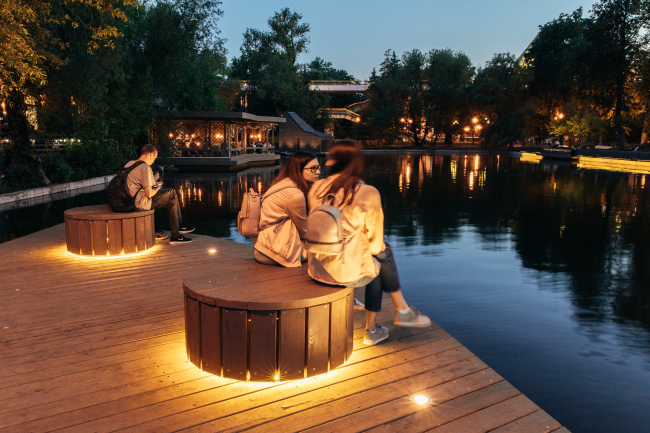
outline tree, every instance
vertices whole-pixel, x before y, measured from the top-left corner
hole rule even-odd
[[[603,119],[608,119],[616,133],[620,148],[624,149],[627,126],[646,111],[640,88],[645,77],[641,74],[647,45],[647,35],[650,6],[648,0],[602,0],[594,6],[591,16],[584,19],[580,8],[571,15],[564,15],[540,28],[540,32],[524,57],[532,72],[531,94],[538,99],[540,110],[551,119],[561,109],[568,118],[576,117],[575,121],[579,123],[587,113],[597,113]]]
[[[65,63],[66,59],[62,54],[62,49],[67,47],[67,41],[60,39],[56,33],[56,29],[69,27],[74,28],[82,28],[86,33],[86,48],[90,54],[102,46],[112,47],[115,40],[120,34],[116,25],[117,21],[126,21],[125,8],[129,6],[136,7],[140,4],[135,0],[65,0],[61,1],[47,0],[13,0],[0,3],[0,14],[3,18],[3,24],[0,28],[0,99],[7,99],[12,92],[25,94],[29,86],[43,86],[47,81],[47,69],[50,64],[59,65]],[[79,12],[90,12],[85,19],[81,19]]]
[[[530,77],[525,68],[518,63],[513,55],[506,53],[504,54],[496,54],[491,61],[487,62],[485,67],[479,69],[472,85],[471,92],[472,103],[475,110],[487,117],[489,122],[484,127],[483,136],[484,144],[496,147],[507,145],[511,147],[516,142],[523,141],[528,137],[533,124],[532,119],[536,111],[536,107],[528,94],[528,83]]]
[[[387,50],[384,55],[384,60],[381,64],[379,74],[373,69],[368,90],[370,95],[370,101],[364,117],[366,126],[370,133],[368,138],[376,138],[386,143],[391,143],[397,140],[404,132],[404,124],[399,120],[404,119],[405,107],[405,100],[400,60],[393,51]]]
[[[216,0],[162,0],[147,9],[146,13],[133,23],[128,43],[132,52],[134,71],[150,71],[153,90],[153,98],[163,111],[176,111],[187,110],[191,111],[222,110],[226,108],[225,103],[218,95],[220,86],[225,79],[227,62],[226,53],[217,23],[223,13],[219,6],[221,2]]]
[[[433,113],[432,126],[436,136],[445,133],[445,144],[452,145],[452,135],[456,133],[461,126],[459,120],[465,117],[469,108],[468,91],[475,73],[475,69],[472,65],[470,59],[463,53],[455,53],[448,49],[443,50],[433,50],[428,53],[429,63],[427,78],[428,88],[424,95]]]
[[[421,146],[429,139],[432,132],[437,136],[445,132],[447,144],[451,142],[451,136],[458,127],[457,119],[467,108],[467,89],[475,72],[468,57],[461,53],[456,53],[448,50],[432,50],[426,54],[416,50],[405,52],[400,59],[390,50],[386,52],[378,75],[373,71],[369,87],[370,99],[367,117],[372,128],[381,132],[390,142],[403,133],[417,146]]]
[[[249,109],[257,114],[276,115],[279,111],[292,110],[309,122],[313,122],[317,117],[318,108],[323,107],[324,96],[309,90],[307,73],[297,62],[298,55],[307,52],[309,25],[301,22],[302,15],[285,8],[268,20],[269,31],[248,28],[244,35],[244,41],[240,49],[241,55],[237,58],[233,58],[231,66],[231,75],[233,79],[247,81],[251,90],[245,96],[243,109]]]
[[[401,135],[405,135],[417,146],[422,146],[426,140],[432,128],[432,120],[431,100],[425,96],[428,86],[426,79],[429,59],[427,55],[417,50],[405,52],[400,59],[390,50],[386,52],[378,76],[373,72],[369,88],[370,98],[368,116],[368,122],[375,128],[383,132],[388,140],[392,141]]]
[[[566,113],[568,105],[574,105],[579,109],[589,106],[590,102],[585,90],[585,75],[589,74],[592,54],[594,47],[588,37],[588,30],[592,22],[587,18],[583,18],[581,8],[569,15],[561,14],[559,18],[541,26],[538,34],[524,55],[523,62],[526,67],[531,72],[530,94],[537,99],[538,111],[550,118],[554,117],[560,109]]]
[[[593,25],[590,34],[594,46],[599,48],[594,63],[598,61],[598,68],[593,68],[596,78],[590,81],[593,85],[593,93],[596,104],[603,109],[611,120],[616,132],[620,149],[625,149],[625,134],[624,125],[625,115],[630,112],[631,87],[631,80],[634,74],[635,59],[639,56],[643,41],[643,35],[649,30],[650,6],[646,0],[601,0],[593,8]]]
[[[596,113],[586,110],[577,113],[569,118],[555,119],[549,124],[549,129],[552,134],[562,136],[568,136],[572,139],[578,139],[581,143],[588,142],[595,142],[606,130],[607,122]]]
[[[38,161],[32,153],[29,132],[32,127],[26,120],[27,100],[38,103],[41,99],[43,87],[47,84],[52,70],[67,64],[71,51],[77,50],[91,55],[114,47],[116,39],[121,36],[118,27],[127,20],[127,9],[139,7],[137,0],[15,0],[0,2],[0,14],[3,18],[3,23],[0,27],[0,99],[6,102],[9,126],[9,144],[8,153],[11,164],[9,171],[19,184],[30,186],[40,178]],[[73,41],[66,39],[68,33],[81,33],[84,37]]]

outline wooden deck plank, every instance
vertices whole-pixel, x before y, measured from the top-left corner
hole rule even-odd
[[[278,403],[247,411],[222,419],[210,425],[203,425],[191,430],[198,431],[210,431],[218,424],[236,431],[258,432],[269,431],[298,431],[320,425],[325,421],[352,414],[392,399],[400,398],[399,405],[404,406],[408,400],[408,406],[415,406],[408,399],[409,391],[421,390],[478,373],[485,365],[474,357],[471,361],[451,363],[442,367],[424,372],[420,371],[413,375],[400,378],[387,384],[374,387],[364,381],[372,378],[361,378],[361,385],[357,388],[354,381],[344,382],[339,389],[334,386],[321,389],[292,398],[286,399]],[[454,385],[453,390],[457,392],[466,392],[466,388]],[[296,410],[287,410],[291,405],[296,405]],[[484,386],[489,386],[489,380],[484,380]],[[376,418],[371,418],[373,427],[376,423]],[[284,417],[278,419],[280,411]],[[391,407],[387,414],[393,413]],[[388,370],[386,374],[393,373]]]
[[[378,346],[363,346],[364,313],[355,313],[352,319],[352,354],[345,364],[327,374],[297,381],[264,384],[234,381],[202,372],[187,360],[185,347],[182,286],[184,278],[212,278],[224,289],[247,283],[263,299],[273,299],[273,288],[289,283],[298,298],[305,276],[304,269],[261,268],[253,261],[250,246],[197,235],[193,243],[180,248],[159,241],[152,249],[139,254],[107,258],[79,257],[67,251],[64,224],[0,245],[0,256],[7,276],[0,281],[0,304],[9,307],[0,309],[0,432],[51,431],[171,431],[181,429],[200,431],[226,430],[293,431],[308,429],[320,431],[358,431],[371,429],[401,431],[427,430],[436,427],[433,431],[543,431],[568,432],[437,325],[430,328],[396,328],[392,323],[393,306],[387,295],[377,321],[389,329],[390,338]],[[407,398],[414,392],[430,392],[435,403],[422,409]],[[325,346],[337,356],[348,348]],[[364,289],[355,289],[355,296],[363,301]],[[282,320],[279,316],[277,332],[283,333]],[[327,333],[340,333],[344,330],[327,328]],[[278,356],[282,359],[282,344]]]
[[[239,382],[219,378],[203,373],[199,369],[182,370],[176,374],[188,375],[188,379],[192,383],[184,384],[182,378],[175,377],[173,373],[159,378],[177,384],[169,387],[160,386],[157,379],[138,381],[139,376],[148,374],[142,370],[135,370],[131,375],[138,374],[123,380],[128,386],[112,387],[121,383],[114,383],[112,374],[101,378],[92,383],[92,390],[84,382],[56,389],[44,398],[43,394],[20,414],[26,418],[30,415],[38,420],[41,410],[36,414],[29,408],[39,404],[45,404],[52,414],[45,421],[28,424],[31,431],[41,431],[49,425],[59,428],[68,427],[99,418],[131,410],[174,399],[191,393],[195,393]],[[364,348],[355,352],[355,360],[350,365],[424,344],[416,333],[414,338],[404,337],[403,339],[389,341],[384,345]],[[177,351],[166,355],[165,359],[157,358],[156,366],[151,368],[165,367],[164,372],[169,372],[167,368],[172,364],[175,356],[185,359],[185,348],[179,346]],[[447,340],[448,348],[458,347],[459,343],[449,337],[443,330],[432,331],[429,340]],[[250,384],[239,383],[240,387],[231,391],[234,395],[250,388]],[[57,397],[67,400],[65,405],[60,404]],[[75,398],[74,396],[85,392],[82,398]],[[2,416],[0,416],[0,425],[4,424]],[[11,408],[16,409],[16,400]],[[192,365],[186,360],[185,365]],[[219,401],[218,397],[212,402]],[[201,378],[196,380],[197,374]],[[182,367],[182,363],[178,363]]]
[[[543,433],[557,431],[561,426],[560,424],[543,410],[539,410],[494,430],[490,433],[514,433],[518,432],[537,433]]]
[[[301,395],[310,390],[334,386],[342,392],[348,392],[349,386],[353,384],[356,389],[369,383],[374,385],[391,381],[385,370],[400,376],[422,372],[422,366],[410,361],[420,360],[432,366],[453,363],[463,358],[474,358],[466,349],[450,349],[448,355],[441,361],[435,355],[451,342],[444,341],[437,344],[420,346],[399,352],[399,356],[394,355],[375,358],[358,364],[355,368],[344,366],[316,380],[305,379],[297,386],[282,387],[277,385],[267,389],[261,383],[248,385],[249,392],[244,395],[228,395],[226,390],[202,393],[200,400],[197,395],[190,398],[182,396],[173,400],[136,410],[128,414],[120,414],[107,420],[111,428],[130,429],[134,431],[173,431],[186,428],[198,424],[197,420],[209,421],[219,419],[220,430],[226,427],[221,422],[224,418],[245,408],[251,408],[276,403],[281,407],[285,399],[296,396],[299,402]],[[99,432],[108,431],[104,423],[93,422],[79,427],[78,432],[87,429]],[[281,412],[288,413],[300,410],[300,406],[285,405]],[[159,413],[176,412],[161,419]],[[326,395],[321,397],[325,402],[330,397]],[[134,419],[139,419],[138,423],[134,425]]]
[[[435,371],[435,375],[429,371],[356,394],[329,402],[264,424],[248,431],[252,432],[273,429],[277,431],[296,431],[306,429],[322,432],[359,431],[374,427],[380,422],[386,423],[414,413],[423,408],[410,402],[410,395],[421,394],[435,397],[435,404],[439,405],[469,393],[501,382],[503,379],[491,369],[484,369],[466,374],[468,370],[459,368],[456,363]]]
[[[519,418],[539,410],[535,404],[523,395],[519,395],[483,409],[444,425],[438,428],[436,433],[476,433],[488,431],[503,426],[504,419],[513,418]]]
[[[395,421],[425,410],[429,411],[433,406],[427,406],[423,407],[412,403],[409,394],[420,394],[430,396],[435,399],[434,404],[439,407],[442,405],[446,406],[450,401],[461,397],[474,400],[483,399],[480,405],[486,406],[502,400],[497,396],[504,390],[512,389],[511,385],[505,383],[492,369],[486,369],[427,388],[419,385],[409,385],[408,392],[403,389],[397,389],[395,395],[381,396],[373,394],[373,399],[380,399],[364,403],[360,410],[349,414],[349,410],[336,413],[332,413],[329,422],[325,413],[319,416],[321,423],[309,430],[315,432],[362,431],[373,428],[378,425],[388,425]],[[327,404],[314,410],[324,412],[333,410]],[[498,384],[502,384],[489,390],[484,389]]]

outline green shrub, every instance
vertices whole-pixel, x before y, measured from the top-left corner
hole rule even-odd
[[[42,159],[42,168],[45,174],[52,183],[65,183],[71,181],[74,172],[61,153],[52,153],[45,155]]]
[[[73,172],[71,180],[82,180],[94,177],[117,173],[122,168],[124,156],[122,150],[116,143],[110,140],[97,140],[93,141],[89,141],[73,143],[66,148],[65,157],[71,167]]]

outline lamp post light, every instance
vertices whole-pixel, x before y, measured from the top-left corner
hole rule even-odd
[[[480,125],[476,125],[474,128],[474,135],[472,137],[472,144],[474,144],[474,138],[476,135],[481,133],[481,129],[483,129],[484,128]]]

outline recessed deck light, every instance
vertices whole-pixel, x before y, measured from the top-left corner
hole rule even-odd
[[[432,404],[433,402],[431,398],[423,395],[413,395],[409,398],[415,403],[421,405]]]

